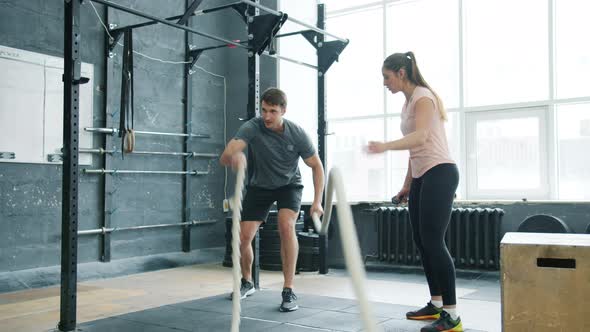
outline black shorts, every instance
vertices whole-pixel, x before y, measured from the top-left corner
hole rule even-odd
[[[267,189],[248,185],[246,194],[242,204],[242,221],[259,221],[266,222],[270,209],[275,201],[277,202],[277,208],[278,210],[286,208],[293,210],[295,212],[299,212],[301,204],[303,185],[289,185],[273,189]]]

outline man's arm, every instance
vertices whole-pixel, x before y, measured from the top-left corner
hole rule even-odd
[[[232,139],[227,145],[220,158],[220,162],[223,166],[227,166],[232,165],[232,167],[237,165],[233,165],[234,161],[234,157],[241,152],[246,148],[247,144],[244,140],[238,139]]]
[[[323,215],[322,202],[323,198],[324,184],[324,169],[321,161],[318,155],[314,153],[314,155],[304,160],[305,164],[312,169],[314,188],[314,199],[310,211],[310,215],[316,212],[319,216]]]

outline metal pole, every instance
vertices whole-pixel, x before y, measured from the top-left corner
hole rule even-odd
[[[318,153],[325,170],[328,169],[326,162],[327,153],[326,152],[326,128],[327,124],[326,107],[326,83],[324,73],[318,70],[317,82],[318,92],[318,140]],[[327,254],[328,250],[328,239],[327,234],[319,234],[319,274],[328,274]],[[318,4],[317,9],[317,24],[319,28],[325,28],[325,8],[323,4]],[[318,36],[318,44],[324,41],[324,36]],[[319,62],[319,51],[318,53],[318,64]]]
[[[210,173],[207,171],[153,171],[131,170],[125,170],[103,169],[83,169],[84,174],[113,174],[111,175],[120,174],[159,174],[180,175],[206,175]]]
[[[165,20],[130,8],[126,7],[120,5],[109,1],[103,0],[91,0],[91,1],[102,4],[106,6],[114,8],[128,13],[155,21],[172,27],[194,33],[198,35],[219,41],[239,47],[244,48],[248,48],[245,46],[234,42],[230,40],[226,39],[213,35],[201,32],[191,28],[171,22]]]
[[[192,79],[189,66],[185,66],[184,79],[184,114],[185,132],[187,136],[184,141],[184,152],[187,153],[192,150],[193,143],[190,134],[192,131],[192,90],[193,88]],[[191,178],[188,174],[184,176],[183,187],[183,220],[186,225],[191,215]],[[191,227],[185,226],[182,230],[182,248],[183,252],[190,252],[191,248]],[[190,46],[193,42],[192,34],[185,32],[185,58],[190,62],[191,54]],[[191,166],[187,157],[183,161],[183,170],[188,172]],[[185,4],[187,8],[190,6],[190,0],[186,0]],[[189,22],[188,19],[184,25],[189,26]]]
[[[304,22],[298,20],[289,16],[288,16],[287,20],[291,21],[323,35],[329,36],[334,38],[343,42],[348,42],[348,40],[334,35],[324,30]],[[255,2],[247,0],[241,0],[241,2],[257,8],[263,10],[268,13],[273,14],[278,16],[283,14],[280,12],[261,5]]]
[[[80,43],[81,39],[80,26],[80,1],[66,0],[64,8],[64,68],[63,81],[64,85],[63,100],[63,135],[64,157],[62,171],[62,216],[61,239],[61,281],[60,304],[60,320],[58,326],[59,331],[72,331],[76,329],[77,297],[77,259],[78,191],[78,163],[79,100],[79,87],[81,75]]]
[[[145,135],[169,136],[180,137],[189,137],[187,136],[198,138],[208,138],[212,137],[208,134],[176,133],[161,132],[143,131],[139,131],[133,130],[134,134]],[[105,128],[85,127],[84,130],[88,132],[93,132],[98,133],[109,134],[113,135],[119,132],[119,128]]]
[[[275,58],[278,59],[283,60],[314,69],[318,70],[318,67],[314,65],[297,60],[282,56],[274,54],[274,55],[269,54],[268,51],[264,51],[264,53],[263,54],[269,57]]]
[[[134,230],[147,229],[162,228],[183,226],[194,226],[218,223],[214,220],[198,221],[194,220],[190,222],[185,222],[173,224],[144,225],[140,226],[123,227],[109,228],[104,228],[88,230],[78,231],[78,235],[91,235],[104,234],[111,233],[117,231],[123,231]]]
[[[259,55],[254,52],[250,51],[248,53],[248,66],[247,70],[248,80],[248,92],[247,117],[249,120],[257,116],[260,103],[259,98],[260,94],[259,71]],[[252,274],[252,280],[256,289],[259,289],[259,248],[258,244],[259,240],[259,233],[257,232],[252,242],[253,253]],[[260,15],[256,6],[249,6],[247,12],[248,17],[247,20],[248,34],[253,36],[256,32],[253,24],[254,20],[254,16]],[[252,158],[248,158],[248,179],[253,171]],[[249,146],[247,155],[252,156],[251,150]],[[252,42],[250,41],[249,46],[252,47]]]
[[[161,155],[180,156],[198,158],[196,157],[209,158],[215,158],[219,157],[219,154],[213,153],[181,152],[169,152],[147,151],[134,151],[125,154],[151,155]],[[115,150],[108,150],[100,148],[98,149],[90,149],[80,148],[79,151],[81,153],[106,154],[111,154],[118,153],[121,151]]]

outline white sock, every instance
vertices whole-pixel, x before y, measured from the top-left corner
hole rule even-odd
[[[441,300],[431,300],[430,302],[435,306],[438,308],[442,308],[443,306],[443,301]]]
[[[457,320],[459,316],[458,316],[456,308],[444,308],[445,311],[450,315],[453,320]]]

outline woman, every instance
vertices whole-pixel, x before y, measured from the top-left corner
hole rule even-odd
[[[394,198],[399,201],[408,201],[414,240],[420,252],[425,273],[431,295],[431,299],[424,308],[406,313],[407,318],[417,320],[436,319],[432,324],[424,326],[420,331],[463,331],[461,320],[456,311],[455,276],[454,264],[443,239],[450,220],[454,195],[458,185],[459,177],[458,169],[450,156],[444,125],[447,116],[440,98],[429,86],[421,75],[412,52],[392,54],[384,60],[382,70],[384,85],[393,93],[403,92],[406,99],[401,116],[401,131],[405,137],[391,142],[370,142],[367,148],[370,153],[382,153],[388,150],[410,150],[410,155],[407,174],[402,188]]]

